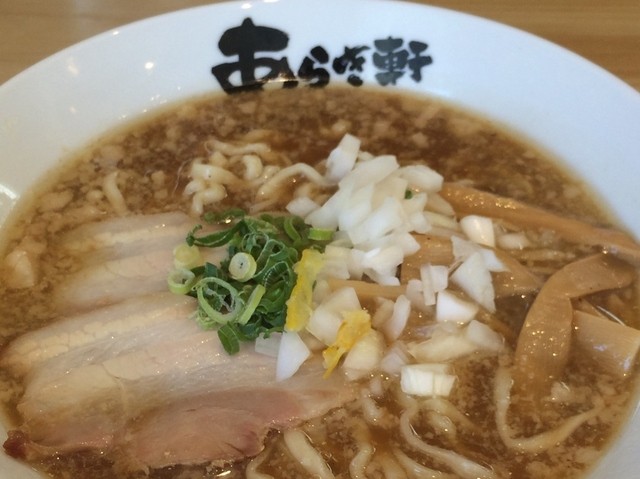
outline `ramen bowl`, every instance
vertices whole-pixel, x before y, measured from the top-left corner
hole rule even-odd
[[[292,88],[323,88],[337,83],[356,90],[364,85],[431,96],[485,117],[543,149],[586,182],[604,206],[636,237],[640,236],[640,217],[635,210],[640,198],[634,174],[640,152],[640,137],[635,130],[640,123],[640,93],[602,69],[561,48],[529,34],[490,21],[444,9],[393,1],[353,0],[272,0],[224,3],[185,10],[145,20],[113,30],[66,49],[23,72],[0,87],[0,222],[9,221],[17,203],[28,198],[31,186],[46,176],[60,161],[108,131],[149,115],[172,103],[215,92],[227,94],[245,90]],[[611,448],[589,478],[634,477],[636,444],[640,437],[640,418],[632,415]],[[0,475],[20,479],[40,477],[36,472],[4,455],[0,455]]]

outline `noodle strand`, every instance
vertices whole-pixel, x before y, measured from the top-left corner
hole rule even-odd
[[[106,198],[118,216],[125,216],[129,211],[123,196],[117,184],[117,179],[118,171],[114,171],[105,177],[102,184],[102,188]]]
[[[335,477],[327,464],[320,454],[311,444],[304,432],[298,429],[292,429],[284,432],[283,436],[286,446],[292,455],[306,471],[319,479],[334,479]]]
[[[398,449],[394,450],[394,454],[398,461],[409,475],[413,478],[420,479],[456,479],[452,475],[426,467],[412,459]]]
[[[270,448],[267,448],[261,453],[257,456],[251,459],[247,465],[245,472],[246,479],[274,479],[273,475],[262,473],[257,470],[267,458],[270,452]]]
[[[513,381],[507,369],[501,366],[496,373],[494,392],[494,399],[496,403],[496,422],[501,439],[506,446],[519,452],[532,453],[540,453],[564,441],[579,427],[587,421],[595,417],[600,413],[602,406],[598,405],[588,411],[572,416],[556,428],[530,437],[513,437],[507,422],[507,414],[510,403],[510,393]]]
[[[490,470],[475,462],[457,453],[434,446],[428,444],[419,438],[410,423],[411,419],[418,413],[418,406],[415,404],[403,412],[400,419],[400,431],[403,437],[411,447],[443,463],[462,479],[491,479],[495,478],[495,474]]]
[[[364,425],[359,424],[354,434],[357,444],[358,451],[349,464],[349,471],[351,479],[366,479],[366,468],[370,461],[374,453],[374,448],[370,441],[370,437],[369,430]]]

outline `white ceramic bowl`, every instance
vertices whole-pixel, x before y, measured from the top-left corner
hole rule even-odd
[[[28,192],[31,185],[62,158],[109,129],[154,110],[161,105],[221,89],[211,67],[238,61],[238,56],[224,56],[217,44],[225,31],[239,26],[249,17],[255,26],[273,28],[289,36],[284,50],[256,53],[257,58],[285,59],[295,75],[315,46],[322,46],[330,59],[323,67],[330,73],[330,82],[345,82],[348,76],[334,70],[331,61],[345,53],[345,47],[369,47],[358,54],[363,59],[362,72],[352,71],[367,84],[377,84],[382,70],[372,62],[377,40],[400,39],[412,58],[420,42],[429,46],[417,54],[417,68],[422,80],[417,81],[408,66],[400,69],[395,87],[440,97],[502,123],[546,149],[583,177],[630,230],[640,237],[640,216],[636,212],[640,194],[634,172],[640,157],[640,94],[600,68],[571,53],[534,36],[485,20],[447,10],[383,0],[264,0],[211,5],[160,16],[107,32],[63,51],[23,72],[0,87],[0,222],[4,221],[18,200]],[[591,477],[596,478],[636,478],[635,453],[640,436],[640,417],[634,417],[625,428],[624,433]],[[0,454],[0,476],[21,479],[40,477],[32,471]],[[228,80],[237,86],[237,72]],[[433,61],[428,66],[422,59],[428,55]]]

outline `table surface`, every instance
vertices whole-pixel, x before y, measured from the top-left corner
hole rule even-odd
[[[527,31],[564,46],[615,74],[636,89],[640,91],[640,0],[481,0],[432,0],[427,3],[486,17]],[[139,19],[183,8],[216,2],[201,0],[0,0],[0,84],[31,65],[64,48],[94,35]]]

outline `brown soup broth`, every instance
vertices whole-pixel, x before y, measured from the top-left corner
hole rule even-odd
[[[82,222],[107,218],[115,214],[99,191],[103,176],[118,169],[118,185],[132,213],[149,213],[189,209],[189,199],[181,193],[188,181],[185,169],[190,160],[208,155],[207,142],[215,139],[231,143],[264,142],[271,146],[270,161],[287,164],[303,161],[313,165],[326,158],[346,132],[362,139],[362,150],[375,154],[395,154],[401,164],[424,162],[442,174],[446,181],[468,180],[478,188],[534,204],[566,216],[608,226],[611,222],[582,184],[539,151],[494,125],[435,101],[374,90],[335,87],[326,89],[299,89],[201,98],[169,108],[157,116],[116,131],[64,164],[30,207],[25,207],[12,228],[4,232],[8,249],[26,237],[42,247],[40,280],[34,288],[13,290],[0,282],[1,345],[22,333],[57,319],[57,313],[49,307],[51,289],[79,265],[58,247],[60,236]],[[558,405],[545,409],[544,417],[522,419],[521,429],[531,435],[557,424],[559,420],[588,409],[590,398],[596,393],[606,402],[605,414],[583,426],[560,445],[538,455],[513,452],[503,444],[495,428],[492,378],[501,358],[475,354],[455,362],[458,379],[450,400],[478,427],[472,431],[460,427],[456,439],[436,433],[423,413],[413,425],[417,433],[430,444],[455,451],[494,469],[501,478],[581,477],[605,450],[629,412],[635,387],[633,380],[618,381],[602,373],[587,360],[574,353],[564,379],[587,402]],[[361,411],[353,404],[302,425],[310,439],[318,438],[321,450],[335,473],[347,478],[349,462],[357,452],[357,435],[363,424]],[[387,414],[377,425],[367,427],[368,438],[378,452],[400,448],[417,461],[437,469],[439,464],[405,446],[397,428],[402,406],[396,398],[397,380],[380,376],[379,382],[389,395],[379,401]],[[96,478],[144,477],[144,473],[125,473],[110,465],[116,458],[89,453],[79,453],[44,461],[35,465],[55,477]],[[278,432],[269,436],[266,458],[259,470],[279,478],[305,477],[302,468],[289,458]],[[591,251],[588,247],[568,245],[546,233],[539,233],[539,240],[551,250],[562,251],[557,256],[526,260],[542,274]],[[638,305],[634,286],[617,293],[596,295],[593,299],[637,329]],[[533,298],[525,296],[499,300],[496,317],[513,329],[515,339]],[[174,467],[149,473],[153,478],[219,477],[221,469],[205,467]],[[16,406],[22,387],[2,372],[3,403],[11,422],[18,422]],[[232,191],[216,208],[220,210],[233,206],[248,208],[255,192]],[[229,467],[228,477],[244,477],[245,462]],[[382,467],[372,462],[368,470],[370,478],[384,477]],[[63,207],[51,209],[52,198],[70,197]],[[420,318],[413,318],[407,335],[419,327]],[[290,198],[285,196],[279,206],[284,206]]]

